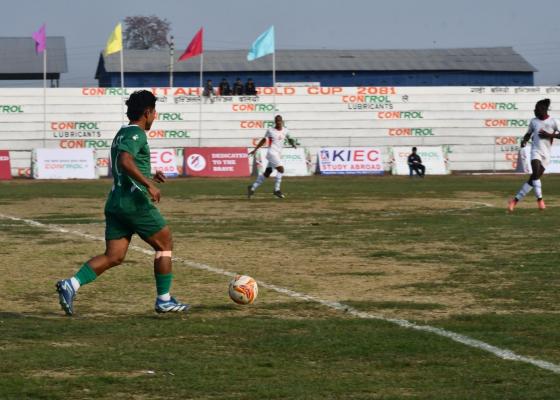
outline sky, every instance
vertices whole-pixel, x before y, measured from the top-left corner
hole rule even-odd
[[[127,16],[140,15],[155,15],[170,22],[177,52],[182,52],[201,25],[205,31],[205,50],[247,49],[257,36],[271,25],[275,26],[277,49],[420,49],[511,46],[539,71],[535,75],[535,85],[560,85],[560,25],[556,17],[560,14],[560,0],[544,0],[534,3],[523,0],[312,0],[205,0],[201,1],[183,0],[0,0],[2,11],[0,18],[0,37],[28,37],[46,22],[48,36],[65,36],[69,71],[61,76],[61,87],[98,86],[94,77],[99,55],[116,24]],[[27,83],[0,81],[0,86],[42,86],[41,80]],[[539,10],[533,10],[532,4],[538,4]]]

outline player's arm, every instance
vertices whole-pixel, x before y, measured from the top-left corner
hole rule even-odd
[[[521,141],[520,145],[522,148],[525,147],[528,142],[529,141],[533,131],[532,123],[529,127],[528,131],[526,133],[523,137]]]
[[[255,148],[250,152],[249,151],[249,155],[252,155],[256,153],[256,151],[266,143],[266,139],[264,136],[259,142]]]
[[[129,177],[140,183],[146,187],[151,198],[154,202],[158,203],[161,196],[160,191],[154,184],[154,182],[144,176],[137,167],[133,157],[130,153],[124,151],[119,154],[119,165],[122,171],[126,173]]]

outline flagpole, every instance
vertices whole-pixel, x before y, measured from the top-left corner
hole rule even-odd
[[[272,54],[272,69],[273,89],[273,102],[274,112],[276,112],[276,81],[275,56],[275,48],[274,51]]]
[[[200,98],[199,105],[199,134],[198,147],[202,146],[201,145],[202,135],[202,105],[203,83],[203,71],[204,57],[204,53],[201,53],[200,62],[200,66],[199,87],[199,100]]]
[[[120,56],[120,64],[121,96],[121,121],[123,125],[124,123],[124,99],[125,95],[124,90],[124,57],[123,52],[124,54],[124,49],[121,45]]]
[[[47,147],[46,146],[46,102],[47,80],[47,49],[45,48],[43,52],[43,148]]]

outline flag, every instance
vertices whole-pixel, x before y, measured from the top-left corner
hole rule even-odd
[[[203,28],[201,28],[195,35],[187,47],[183,54],[179,57],[178,61],[182,61],[201,54],[203,53]]]
[[[274,26],[271,26],[268,30],[261,34],[254,42],[251,47],[247,56],[247,61],[252,61],[256,59],[275,52],[274,30]]]
[[[123,47],[122,42],[122,27],[121,23],[118,23],[114,30],[107,41],[106,47],[104,52],[105,56],[121,51]]]
[[[35,47],[36,53],[42,53],[46,48],[46,24],[43,24],[40,29],[32,34],[32,37],[35,42]]]

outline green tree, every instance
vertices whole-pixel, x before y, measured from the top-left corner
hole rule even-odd
[[[170,31],[170,23],[167,19],[162,19],[154,15],[150,16],[131,16],[124,19],[125,28],[124,26],[123,39],[125,48],[130,49],[139,49],[143,50],[155,48],[164,48],[168,46],[167,38]]]

